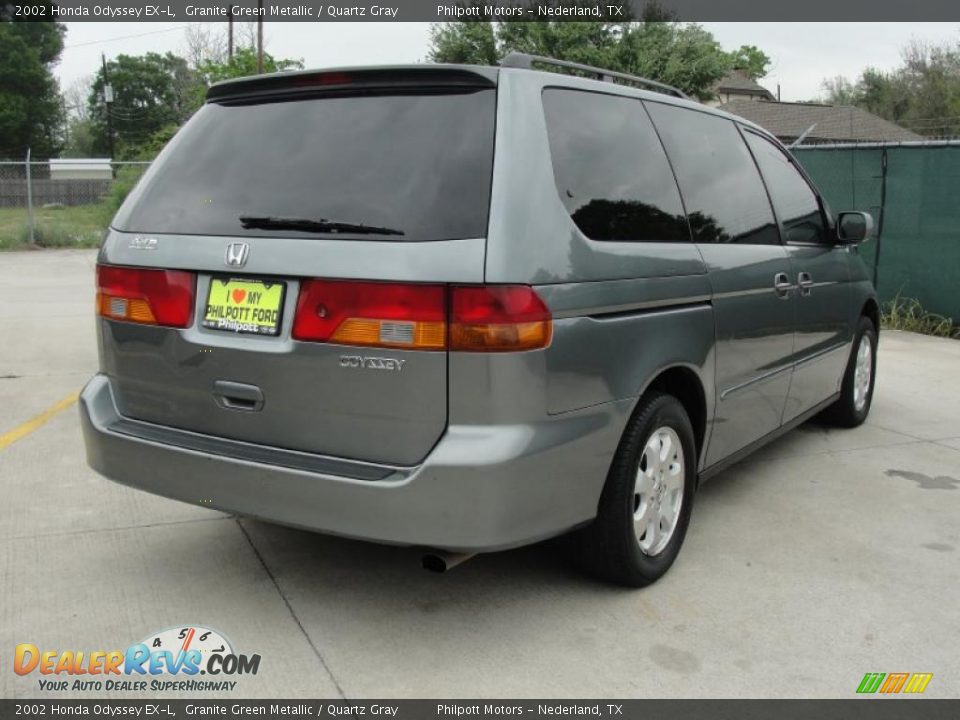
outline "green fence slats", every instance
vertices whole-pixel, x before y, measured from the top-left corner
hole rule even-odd
[[[859,250],[871,269],[876,268],[877,287],[882,303],[898,296],[916,298],[928,310],[960,321],[960,145],[861,147],[794,148],[794,154],[817,184],[834,213],[843,210],[861,210],[870,212],[878,224],[882,210],[883,222],[877,259],[878,240],[874,239],[861,245]],[[886,159],[886,186],[884,194],[884,155]]]

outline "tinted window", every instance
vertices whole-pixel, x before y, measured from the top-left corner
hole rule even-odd
[[[485,236],[493,159],[495,90],[438,94],[342,96],[256,104],[206,104],[179,133],[171,148],[115,222],[117,229],[144,232],[225,235],[331,237],[289,229],[242,228],[239,216],[317,219],[400,230],[403,234],[363,236],[386,240],[436,240]]]
[[[602,94],[558,89],[547,89],[542,93],[555,181],[560,197],[575,223],[586,236],[595,240],[638,241],[689,241],[689,233],[675,181],[659,140],[642,105],[638,100]]]
[[[735,124],[727,119],[701,112],[649,102],[647,105],[673,164],[685,203],[694,239],[699,242],[778,244],[780,239],[768,198],[754,162]]]
[[[784,238],[788,242],[820,243],[824,237],[824,223],[816,196],[806,181],[784,152],[771,141],[748,131],[745,135],[767,185],[773,204],[784,230]]]

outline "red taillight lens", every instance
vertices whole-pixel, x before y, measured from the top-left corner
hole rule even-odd
[[[306,280],[301,285],[292,335],[294,339],[345,344],[432,350],[443,349],[446,345],[446,291],[442,285],[427,285],[321,280]]]
[[[115,320],[182,328],[189,327],[193,314],[193,301],[195,293],[195,275],[189,272],[97,265],[97,311],[99,315]]]
[[[529,350],[547,347],[550,343],[552,335],[552,321],[550,311],[532,288],[525,286],[467,286],[453,288],[451,297],[450,340],[450,350],[478,352],[501,352]]]
[[[532,288],[524,286],[461,286],[448,289],[442,285],[430,285],[328,280],[305,280],[301,285],[292,335],[297,340],[356,345],[428,350],[451,350],[477,352],[502,352],[537,349],[549,346],[552,335],[552,322],[549,310]]]

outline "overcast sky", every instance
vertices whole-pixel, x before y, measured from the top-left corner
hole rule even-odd
[[[757,45],[772,58],[771,73],[760,82],[775,93],[779,82],[782,100],[808,100],[818,97],[822,80],[839,74],[854,78],[867,66],[890,69],[899,63],[900,49],[912,39],[931,42],[960,41],[960,25],[944,23],[704,23],[726,50],[745,44]],[[341,65],[417,62],[424,59],[427,50],[429,23],[305,23],[281,22],[266,24],[266,48],[273,56],[302,58],[307,68]],[[57,71],[64,89],[79,77],[96,72],[102,51],[108,56],[180,49],[184,44],[184,23],[117,23],[67,22],[66,46]]]

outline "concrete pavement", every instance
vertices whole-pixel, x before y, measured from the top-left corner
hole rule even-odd
[[[442,577],[418,570],[418,551],[342,540],[235,518],[131,490],[101,479],[85,465],[76,407],[69,407],[0,451],[0,697],[82,697],[39,691],[36,674],[20,678],[11,669],[15,644],[29,642],[47,649],[119,650],[164,628],[196,624],[221,630],[240,652],[262,655],[260,673],[240,679],[238,689],[224,697],[851,697],[864,672],[934,672],[926,696],[960,697],[960,612],[955,601],[960,578],[960,342],[886,331],[881,338],[876,396],[869,423],[857,430],[839,431],[808,423],[706,484],[699,493],[685,547],[672,571],[652,588],[633,592],[598,584],[567,564],[559,541],[476,558]],[[97,367],[92,313],[94,253],[79,250],[0,254],[0,438],[77,391]],[[117,690],[88,696],[137,697]]]

